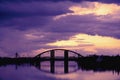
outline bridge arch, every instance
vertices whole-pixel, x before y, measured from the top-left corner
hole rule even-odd
[[[53,73],[55,72],[55,62],[58,61],[64,61],[64,73],[68,73],[69,71],[69,67],[68,69],[69,65],[69,61],[73,61],[78,63],[77,64],[79,63],[79,59],[84,56],[82,56],[82,55],[76,52],[70,50],[64,49],[54,49],[50,50],[43,52],[39,54],[34,57],[35,59],[35,65],[39,68],[40,68],[41,62],[44,61],[50,61],[50,72]],[[60,55],[56,56],[55,53],[56,55],[57,51],[63,51],[63,54],[65,54],[61,57]],[[70,54],[76,54],[74,56],[68,55]],[[44,54],[47,54],[47,57],[44,56]],[[61,52],[60,53],[61,55]]]
[[[82,55],[74,51],[65,49],[51,49],[53,50],[48,50],[41,53],[35,56],[35,58],[42,57],[40,56],[48,52],[52,53],[53,52],[59,50],[60,51],[64,51],[64,53],[68,53],[69,55],[70,52],[77,55],[79,57],[84,57]]]

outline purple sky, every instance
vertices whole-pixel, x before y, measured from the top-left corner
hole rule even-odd
[[[107,37],[107,40],[111,40],[111,42],[115,41],[115,43],[120,44],[120,0],[0,0],[0,56],[14,56],[16,51],[17,52],[22,56],[32,56],[38,54],[38,53],[48,49],[59,48],[66,48],[74,50],[75,50],[77,46],[77,51],[89,54],[91,52],[83,50],[79,47],[85,46],[87,46],[83,48],[89,48],[88,46],[94,45],[99,43],[100,42],[93,43],[87,44],[81,39],[85,38],[80,38],[81,40],[80,41],[77,37],[78,42],[84,43],[81,45],[82,44],[75,46],[77,45],[70,44],[63,46],[56,46],[56,44],[53,44],[59,41],[67,41],[69,42],[70,40],[74,41],[74,39],[70,37],[74,37],[79,34],[85,34],[89,39],[88,35],[89,35],[94,38],[101,38],[101,36],[106,39]],[[99,54],[106,54],[110,55],[115,53],[116,54],[120,54],[120,46],[117,45],[117,46],[113,44],[115,47],[104,49],[100,48],[102,47],[98,45],[95,52]],[[98,35],[98,37],[96,36],[94,35]],[[108,44],[110,43],[105,43]]]

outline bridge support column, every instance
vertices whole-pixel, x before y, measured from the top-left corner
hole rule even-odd
[[[78,56],[77,62],[78,66],[78,68],[79,70],[81,65],[80,64],[81,59],[79,55]]]
[[[64,73],[68,73],[69,72],[68,67],[69,67],[68,64],[68,50],[65,50],[64,53]]]
[[[54,61],[55,56],[55,52],[56,51],[52,50],[50,52],[51,61],[50,59],[50,72],[53,73],[55,72],[55,59]]]

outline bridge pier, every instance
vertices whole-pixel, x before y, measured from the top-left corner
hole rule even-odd
[[[68,73],[69,72],[68,67],[69,69],[68,60],[68,50],[65,50],[64,53],[64,73]]]
[[[50,59],[50,71],[51,73],[55,73],[55,59],[54,61],[55,56],[55,52],[56,51],[52,50],[50,52],[51,61]]]

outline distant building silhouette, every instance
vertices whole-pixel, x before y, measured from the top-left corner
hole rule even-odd
[[[15,54],[16,59],[17,58],[19,57],[19,56],[17,52]]]

